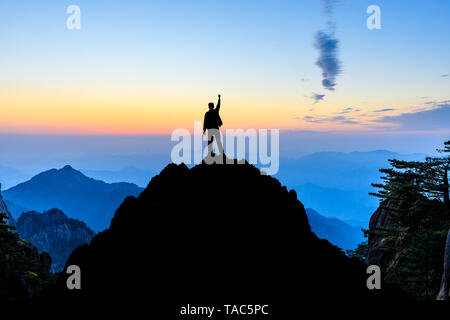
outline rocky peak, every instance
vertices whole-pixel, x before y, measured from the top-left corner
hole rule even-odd
[[[322,301],[323,297],[347,302],[366,299],[371,302],[378,298],[392,298],[401,299],[403,295],[384,282],[381,290],[368,290],[366,267],[362,262],[348,257],[339,249],[325,240],[318,239],[311,231],[306,212],[295,191],[289,191],[274,178],[263,174],[253,166],[246,164],[211,165],[201,164],[190,169],[186,166],[170,164],[158,175],[154,177],[139,197],[128,197],[116,212],[109,229],[97,234],[91,242],[74,250],[65,265],[78,265],[82,271],[81,290],[66,290],[67,274],[62,272],[57,284],[44,295],[51,301],[57,297],[68,303],[76,296],[84,301],[94,301],[114,307],[126,307],[151,308],[153,314],[165,315],[175,312],[172,306],[189,301],[208,301],[212,303],[224,303],[228,301],[264,301],[278,305],[278,311],[293,311],[296,315],[299,301]]]
[[[70,253],[77,247],[85,243],[89,243],[95,234],[84,222],[74,219],[69,218],[60,210],[56,209],[52,209],[41,213],[34,211],[26,212],[21,215],[17,222],[17,228],[19,233],[22,238],[36,245],[39,251],[46,251],[50,253],[53,261],[51,270],[55,272],[61,270],[65,263]]]

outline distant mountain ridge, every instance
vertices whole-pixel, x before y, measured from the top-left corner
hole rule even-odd
[[[280,172],[276,175],[291,184],[300,182],[305,183],[311,183],[322,187],[333,188],[338,188],[344,190],[354,190],[361,187],[367,188],[371,186],[367,184],[367,181],[376,182],[380,175],[378,170],[388,165],[388,159],[396,158],[406,160],[411,160],[424,159],[426,155],[418,154],[411,154],[405,155],[394,152],[383,150],[378,151],[345,153],[341,152],[320,152],[304,156],[297,159],[280,159]]]
[[[143,189],[132,183],[108,183],[90,178],[68,165],[60,169],[53,169],[40,173],[29,180],[16,186],[4,191],[4,198],[11,201],[18,206],[41,212],[54,208],[60,209],[70,217],[82,220],[97,232],[108,227],[111,219],[115,211],[127,196],[138,196]]]
[[[109,170],[95,170],[83,169],[79,171],[90,177],[110,183],[119,182],[128,182],[133,183],[141,187],[146,187],[149,181],[148,179],[153,176],[157,173],[156,171],[140,169],[132,166],[129,166],[117,171]]]
[[[274,176],[290,188],[294,188],[302,196],[302,200],[305,205],[316,210],[326,217],[333,216],[345,221],[350,220],[357,220],[364,223],[363,227],[367,226],[371,214],[378,206],[378,200],[368,194],[374,190],[370,184],[379,182],[381,174],[378,169],[389,167],[388,159],[394,158],[404,160],[422,160],[427,156],[423,154],[401,154],[385,150],[378,150],[366,152],[318,152],[295,159],[280,158],[280,171]]]
[[[343,221],[358,220],[351,224],[367,226],[371,214],[378,206],[378,201],[367,193],[374,191],[370,184],[378,181],[380,176],[379,169],[388,166],[388,158],[396,158],[406,160],[422,160],[427,156],[423,154],[402,154],[386,150],[376,150],[372,151],[336,152],[318,152],[301,156],[297,158],[289,158],[281,156],[279,173],[274,176],[290,188],[294,188],[302,197],[305,206],[313,208],[326,217],[334,216]],[[164,157],[144,158],[137,156],[105,157],[97,158],[88,164],[80,161],[75,161],[83,173],[90,177],[107,182],[116,182],[120,181],[134,183],[140,187],[145,187],[152,176],[164,166],[168,159]],[[18,176],[15,169],[4,167],[3,176],[0,169],[0,177],[11,186],[10,177]],[[15,202],[17,206],[9,205],[10,211],[16,218],[24,211]],[[29,210],[36,210],[36,208],[24,206]],[[38,211],[46,210],[56,206],[51,206]],[[65,210],[68,215],[72,214]],[[336,202],[337,197],[340,201]]]
[[[327,188],[318,186],[310,183],[292,186],[298,193],[302,195],[302,200],[305,206],[312,208],[325,217],[334,217],[354,227],[362,227],[367,228],[369,222],[365,217],[368,213],[373,212],[377,207],[379,203],[378,199],[370,195],[362,189],[363,190],[344,190],[336,188]]]
[[[51,271],[56,272],[61,271],[64,266],[69,255],[75,248],[85,243],[89,243],[96,234],[83,222],[75,219],[69,218],[61,211],[57,209],[52,209],[43,213],[39,213],[34,211],[23,213],[17,221],[17,230],[21,238],[33,243],[38,249],[41,252],[45,251],[49,253],[52,259]]]
[[[308,207],[306,210],[311,229],[319,238],[325,239],[337,246],[343,249],[352,249],[356,248],[358,244],[365,240],[363,233],[360,228],[351,226],[348,224],[336,218],[328,218],[321,215],[316,211]]]

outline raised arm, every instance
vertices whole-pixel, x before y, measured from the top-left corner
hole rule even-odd
[[[203,128],[203,134],[205,134],[207,128],[206,127],[206,113],[204,117]]]
[[[219,93],[218,98],[218,100],[215,110],[218,112],[220,108],[221,104],[221,96]]]

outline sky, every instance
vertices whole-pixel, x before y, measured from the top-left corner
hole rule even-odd
[[[23,148],[39,137],[39,146],[53,146],[54,137],[78,136],[82,137],[166,135],[179,128],[193,129],[193,121],[201,121],[210,101],[216,102],[218,92],[223,96],[221,115],[226,128],[276,128],[284,132],[284,145],[294,145],[285,155],[337,149],[341,151],[384,149],[403,152],[430,152],[441,145],[436,144],[450,138],[450,13],[450,2],[446,0],[416,1],[387,0],[316,0],[294,1],[281,0],[137,1],[88,0],[84,1],[18,0],[0,2],[0,36],[2,43],[0,54],[0,146],[5,149],[11,141],[24,141]],[[374,4],[381,9],[381,29],[369,30],[366,25],[367,7]],[[66,8],[77,4],[81,11],[81,29],[68,30]],[[67,146],[55,145],[59,153],[71,153]],[[129,153],[142,152],[137,142]],[[116,149],[123,149],[126,145],[117,140]],[[87,154],[90,147],[85,142],[83,152]],[[334,84],[326,86],[323,81],[330,79]]]

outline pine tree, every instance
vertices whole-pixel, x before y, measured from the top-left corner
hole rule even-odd
[[[346,254],[350,257],[355,258],[363,262],[366,260],[368,249],[368,242],[367,240],[363,242],[362,242],[354,249],[350,249],[346,250]]]
[[[395,283],[418,299],[435,299],[439,286],[442,273],[442,261],[446,236],[448,230],[450,226],[450,210],[448,176],[450,163],[450,155],[440,157],[429,157],[422,161],[404,161],[394,159],[390,160],[391,168],[379,170],[385,175],[382,177],[383,183],[372,185],[380,189],[373,194],[382,200],[389,200],[383,203],[395,201],[396,205],[383,207],[387,211],[394,222],[394,226],[390,228],[373,228],[369,230],[369,234],[392,239],[381,249],[390,259],[394,267],[387,271],[386,280]],[[446,141],[444,150],[438,150],[442,153],[450,153],[450,141]]]
[[[18,233],[12,231],[17,228],[6,223],[8,216],[6,213],[0,213],[0,298],[0,302],[15,299],[26,298],[29,294],[23,287],[16,285],[15,279],[23,279],[32,291],[32,292],[37,293],[54,281],[54,277],[50,273],[43,269],[38,261],[26,256],[23,252],[21,245],[25,241],[20,239]]]

